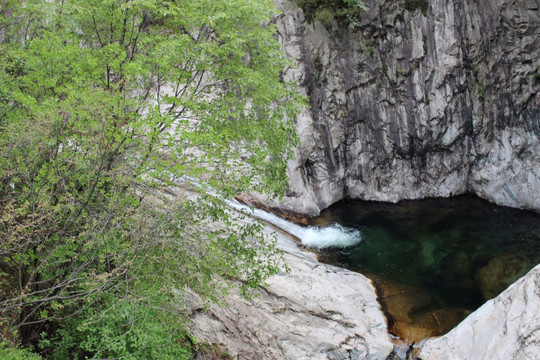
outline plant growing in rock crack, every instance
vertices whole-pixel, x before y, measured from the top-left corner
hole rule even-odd
[[[370,56],[372,56],[373,55],[375,51],[375,47],[373,46],[367,46],[365,49]]]
[[[350,28],[353,29],[360,26],[360,16],[362,11],[367,11],[367,8],[365,4],[362,0],[296,0],[297,5],[302,8],[308,21],[319,20],[324,22],[328,22],[333,18],[345,20]]]
[[[404,5],[406,10],[413,12],[417,10],[417,9],[421,11],[424,16],[427,16],[427,12],[429,8],[429,5],[428,0],[406,0]]]

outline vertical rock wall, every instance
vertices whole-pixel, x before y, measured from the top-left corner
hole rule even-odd
[[[421,8],[406,11],[405,0],[367,0],[369,11],[362,14],[360,27],[351,29],[338,21],[308,23],[292,0],[275,0],[283,13],[277,20],[280,38],[289,56],[297,61],[297,66],[285,73],[287,77],[297,79],[310,100],[310,108],[299,117],[296,124],[303,144],[297,149],[297,158],[289,165],[290,191],[279,207],[313,215],[344,197],[372,200],[392,201],[459,194],[470,191],[497,203],[516,207],[540,210],[540,50],[540,0],[427,0],[429,7],[425,13]]]

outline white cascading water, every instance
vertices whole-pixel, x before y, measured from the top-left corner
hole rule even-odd
[[[318,249],[329,248],[344,248],[358,244],[362,238],[359,230],[344,227],[338,224],[323,228],[310,226],[306,228],[295,224],[263,210],[246,206],[235,199],[227,199],[226,204],[231,208],[250,216],[271,224],[292,235],[300,239],[305,246]],[[210,195],[223,199],[223,196],[213,189],[206,185],[201,184],[197,179],[190,177],[182,177],[176,181],[182,185],[188,183],[202,189]]]
[[[345,248],[356,244],[361,241],[361,231],[344,227],[338,224],[328,227],[319,228],[310,226],[306,228],[295,224],[263,210],[246,206],[234,199],[227,201],[227,205],[232,208],[243,213],[271,224],[300,239],[305,246],[318,249],[329,248]]]

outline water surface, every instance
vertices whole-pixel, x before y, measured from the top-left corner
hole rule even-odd
[[[489,298],[494,297],[514,281],[540,262],[540,214],[497,206],[472,195],[465,195],[446,199],[427,199],[416,201],[404,201],[397,204],[346,200],[327,209],[318,217],[311,219],[311,225],[322,227],[337,224],[359,230],[363,239],[355,246],[320,249],[320,260],[329,263],[403,284],[411,285],[429,293],[433,299],[432,308],[460,308],[474,310]]]

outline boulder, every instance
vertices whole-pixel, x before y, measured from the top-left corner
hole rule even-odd
[[[485,266],[478,271],[475,278],[479,288],[483,296],[486,301],[493,298],[499,294],[510,285],[529,271],[531,267],[531,264],[526,257],[515,254],[508,254],[493,259]]]
[[[538,265],[494,299],[490,300],[469,316],[455,328],[447,334],[439,338],[427,340],[416,348],[414,359],[421,360],[452,360],[459,359],[480,360],[503,359],[537,360],[540,352],[540,265]]]

